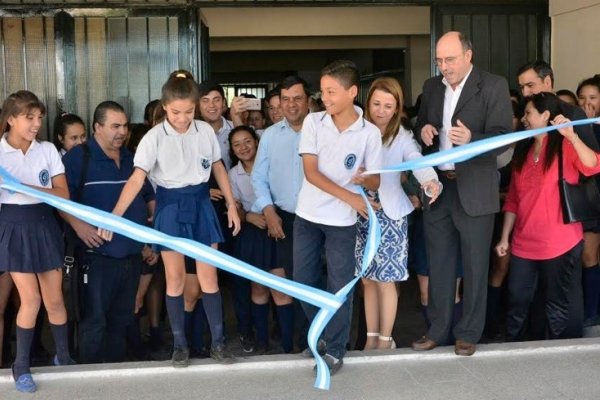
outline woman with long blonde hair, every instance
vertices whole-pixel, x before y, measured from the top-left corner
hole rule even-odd
[[[397,304],[396,282],[408,279],[407,264],[408,253],[407,216],[414,208],[401,186],[401,173],[387,173],[381,175],[381,183],[377,192],[369,193],[376,204],[376,214],[381,227],[381,244],[375,257],[362,279],[363,284],[367,335],[365,350],[394,348],[395,344],[392,337],[392,330],[396,316]],[[365,118],[380,128],[383,145],[383,166],[396,165],[422,156],[420,149],[414,139],[411,131],[402,124],[403,92],[397,80],[389,77],[377,78],[371,85],[368,94]],[[414,171],[417,179],[433,202],[441,192],[441,185],[432,167]],[[358,217],[356,247],[357,271],[359,271],[368,231],[368,220]]]

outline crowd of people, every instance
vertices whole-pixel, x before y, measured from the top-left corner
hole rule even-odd
[[[320,97],[315,97],[304,79],[289,75],[263,99],[263,108],[257,111],[252,96],[236,96],[228,107],[222,86],[212,81],[197,83],[188,71],[173,71],[162,88],[161,98],[147,105],[143,124],[131,126],[123,106],[110,100],[96,106],[89,138],[83,120],[68,112],[57,116],[53,131],[54,144],[36,139],[46,108],[34,93],[23,90],[9,95],[1,107],[0,165],[21,182],[57,196],[112,213],[167,234],[198,241],[273,274],[334,293],[360,275],[363,304],[359,334],[365,337],[361,350],[394,349],[393,329],[397,316],[399,283],[408,279],[410,270],[418,276],[421,307],[428,330],[411,344],[415,351],[428,351],[440,345],[454,345],[456,355],[471,356],[484,335],[489,340],[581,338],[584,326],[600,323],[600,221],[564,223],[558,176],[571,183],[600,172],[599,124],[566,126],[458,163],[448,163],[404,173],[364,174],[466,144],[518,130],[542,128],[600,115],[600,75],[583,80],[574,93],[564,89],[555,93],[552,69],[544,60],[522,65],[516,78],[521,92],[510,92],[507,80],[473,66],[471,42],[459,32],[448,32],[437,41],[434,61],[441,75],[425,81],[416,115],[408,115],[400,82],[385,76],[372,81],[364,108],[356,102],[360,75],[353,61],[337,60],[321,70]],[[313,356],[306,344],[306,331],[319,309],[258,283],[216,270],[215,266],[189,258],[167,247],[145,244],[89,224],[26,195],[1,190],[0,201],[0,360],[9,359],[17,391],[30,392],[37,390],[30,368],[46,315],[54,340],[53,364],[116,362],[145,357],[145,345],[157,348],[164,344],[160,320],[164,306],[170,327],[169,356],[174,367],[186,367],[193,357],[210,357],[221,363],[233,363],[232,340],[247,354],[292,353]],[[317,345],[332,375],[341,368],[349,343],[354,297],[352,293],[332,318]],[[364,188],[381,228],[381,245],[365,272],[360,271],[369,225],[367,205],[357,190]],[[237,333],[225,331],[222,289],[225,281],[230,289]],[[64,292],[64,256],[76,258],[77,282]],[[2,355],[15,324],[16,353]],[[143,343],[140,328],[141,313],[148,315],[148,343]],[[8,302],[15,301],[16,318],[4,318]]]

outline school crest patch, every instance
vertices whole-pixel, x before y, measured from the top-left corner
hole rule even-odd
[[[356,162],[356,155],[351,153],[352,154],[347,155],[344,161],[344,165],[348,170],[352,169]]]
[[[210,167],[210,161],[207,159],[203,158],[201,163],[202,167],[206,170],[207,169]]]
[[[47,186],[50,180],[50,178],[48,170],[44,169],[39,174],[39,180],[41,185],[45,187],[46,186]]]

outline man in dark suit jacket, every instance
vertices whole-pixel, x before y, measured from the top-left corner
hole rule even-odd
[[[461,253],[464,272],[463,283],[463,310],[461,318],[453,329],[453,334],[456,339],[455,350],[456,355],[472,355],[483,331],[485,316],[490,247],[495,213],[499,211],[499,181],[496,164],[496,156],[504,149],[500,149],[458,164],[443,164],[438,167],[438,174],[444,186],[442,194],[424,215],[426,242],[429,266],[429,314],[431,325],[426,335],[412,344],[413,350],[430,350],[446,340],[451,330],[455,293],[457,256]],[[427,80],[423,86],[422,103],[419,111],[416,131],[429,153],[443,150],[511,131],[512,111],[508,86],[505,79],[480,70],[472,65],[472,45],[460,32],[448,32],[439,39],[436,48],[436,63],[442,75]]]

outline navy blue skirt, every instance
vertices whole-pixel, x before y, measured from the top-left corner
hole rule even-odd
[[[223,242],[223,237],[215,211],[210,200],[207,183],[200,185],[176,189],[157,188],[156,199],[156,213],[154,219],[154,228],[161,232],[172,236],[190,239],[206,245]],[[155,251],[171,250],[163,246],[154,246]]]
[[[242,225],[241,231],[236,239],[234,247],[234,253],[235,257],[245,262],[263,270],[267,271],[279,267],[276,265],[277,257],[275,242],[273,239],[268,236],[266,229],[261,229],[250,223],[245,222]]]
[[[51,270],[61,268],[64,263],[64,242],[63,235],[52,207],[42,204],[24,205],[2,204],[0,208],[0,271],[31,273],[41,273]]]

